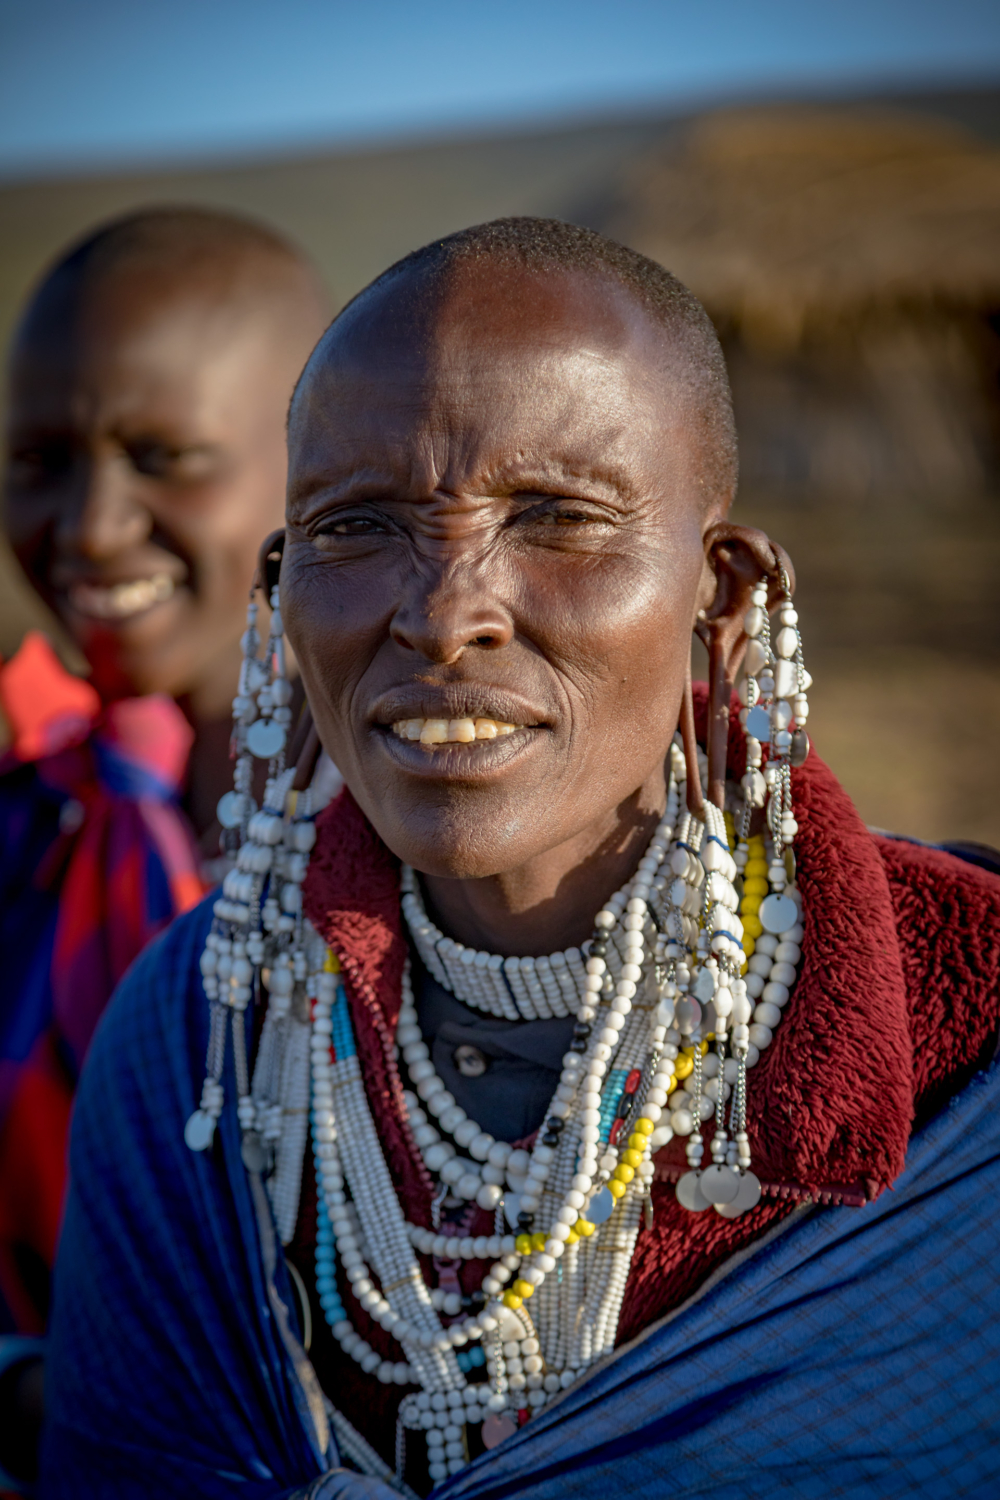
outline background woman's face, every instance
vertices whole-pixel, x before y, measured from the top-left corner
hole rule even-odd
[[[575,272],[530,272],[493,262],[463,267],[444,287],[409,273],[368,294],[334,325],[309,365],[291,415],[288,537],[282,571],[283,612],[322,739],[360,805],[389,847],[424,873],[466,878],[509,871],[608,819],[636,792],[663,801],[663,754],[677,723],[694,616],[705,581],[702,512],[680,385],[671,375],[668,340],[614,281]],[[395,736],[392,725],[406,719],[491,719],[518,726],[504,737],[430,747]]]
[[[84,299],[57,281],[38,299],[23,328],[13,354],[5,499],[10,538],[28,577],[79,645],[91,665],[93,683],[106,699],[134,693],[209,694],[213,712],[225,713],[232,695],[234,663],[260,540],[280,519],[286,466],[283,428],[286,404],[297,369],[282,346],[269,348],[267,324],[209,292],[165,278],[121,275]]]

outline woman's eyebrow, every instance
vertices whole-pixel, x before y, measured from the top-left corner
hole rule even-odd
[[[545,462],[530,461],[525,463],[503,464],[489,472],[486,478],[491,487],[509,494],[569,495],[580,498],[589,495],[594,498],[630,501],[638,498],[638,490],[633,479],[620,465],[604,462],[582,465],[572,465],[561,461]]]

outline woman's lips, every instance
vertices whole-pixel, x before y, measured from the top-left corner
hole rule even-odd
[[[431,749],[438,745],[471,744],[477,741],[489,741],[512,734],[521,726],[487,717],[462,717],[453,719],[433,718],[411,718],[395,721],[390,728],[397,738],[417,742]]]
[[[109,585],[101,585],[89,582],[76,582],[67,588],[66,595],[71,608],[79,614],[102,621],[124,621],[170,599],[175,591],[175,580],[167,573],[157,573],[149,577],[134,579]]]

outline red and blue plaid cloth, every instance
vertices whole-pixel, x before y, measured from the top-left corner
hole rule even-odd
[[[0,672],[0,702],[12,739],[0,766],[0,949],[4,956],[0,1011],[0,1295],[6,1306],[6,1325],[30,1333],[42,1328],[66,1184],[66,1144],[72,1095],[96,1025],[115,986],[151,938],[203,895],[196,848],[179,802],[193,731],[174,701],[161,695],[122,701],[103,708],[92,687],[64,671],[44,636],[35,631]]]

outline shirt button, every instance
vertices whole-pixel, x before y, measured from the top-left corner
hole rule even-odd
[[[456,1048],[453,1057],[453,1062],[459,1073],[466,1077],[478,1077],[485,1073],[488,1067],[488,1059],[480,1049],[470,1044],[463,1044]]]

